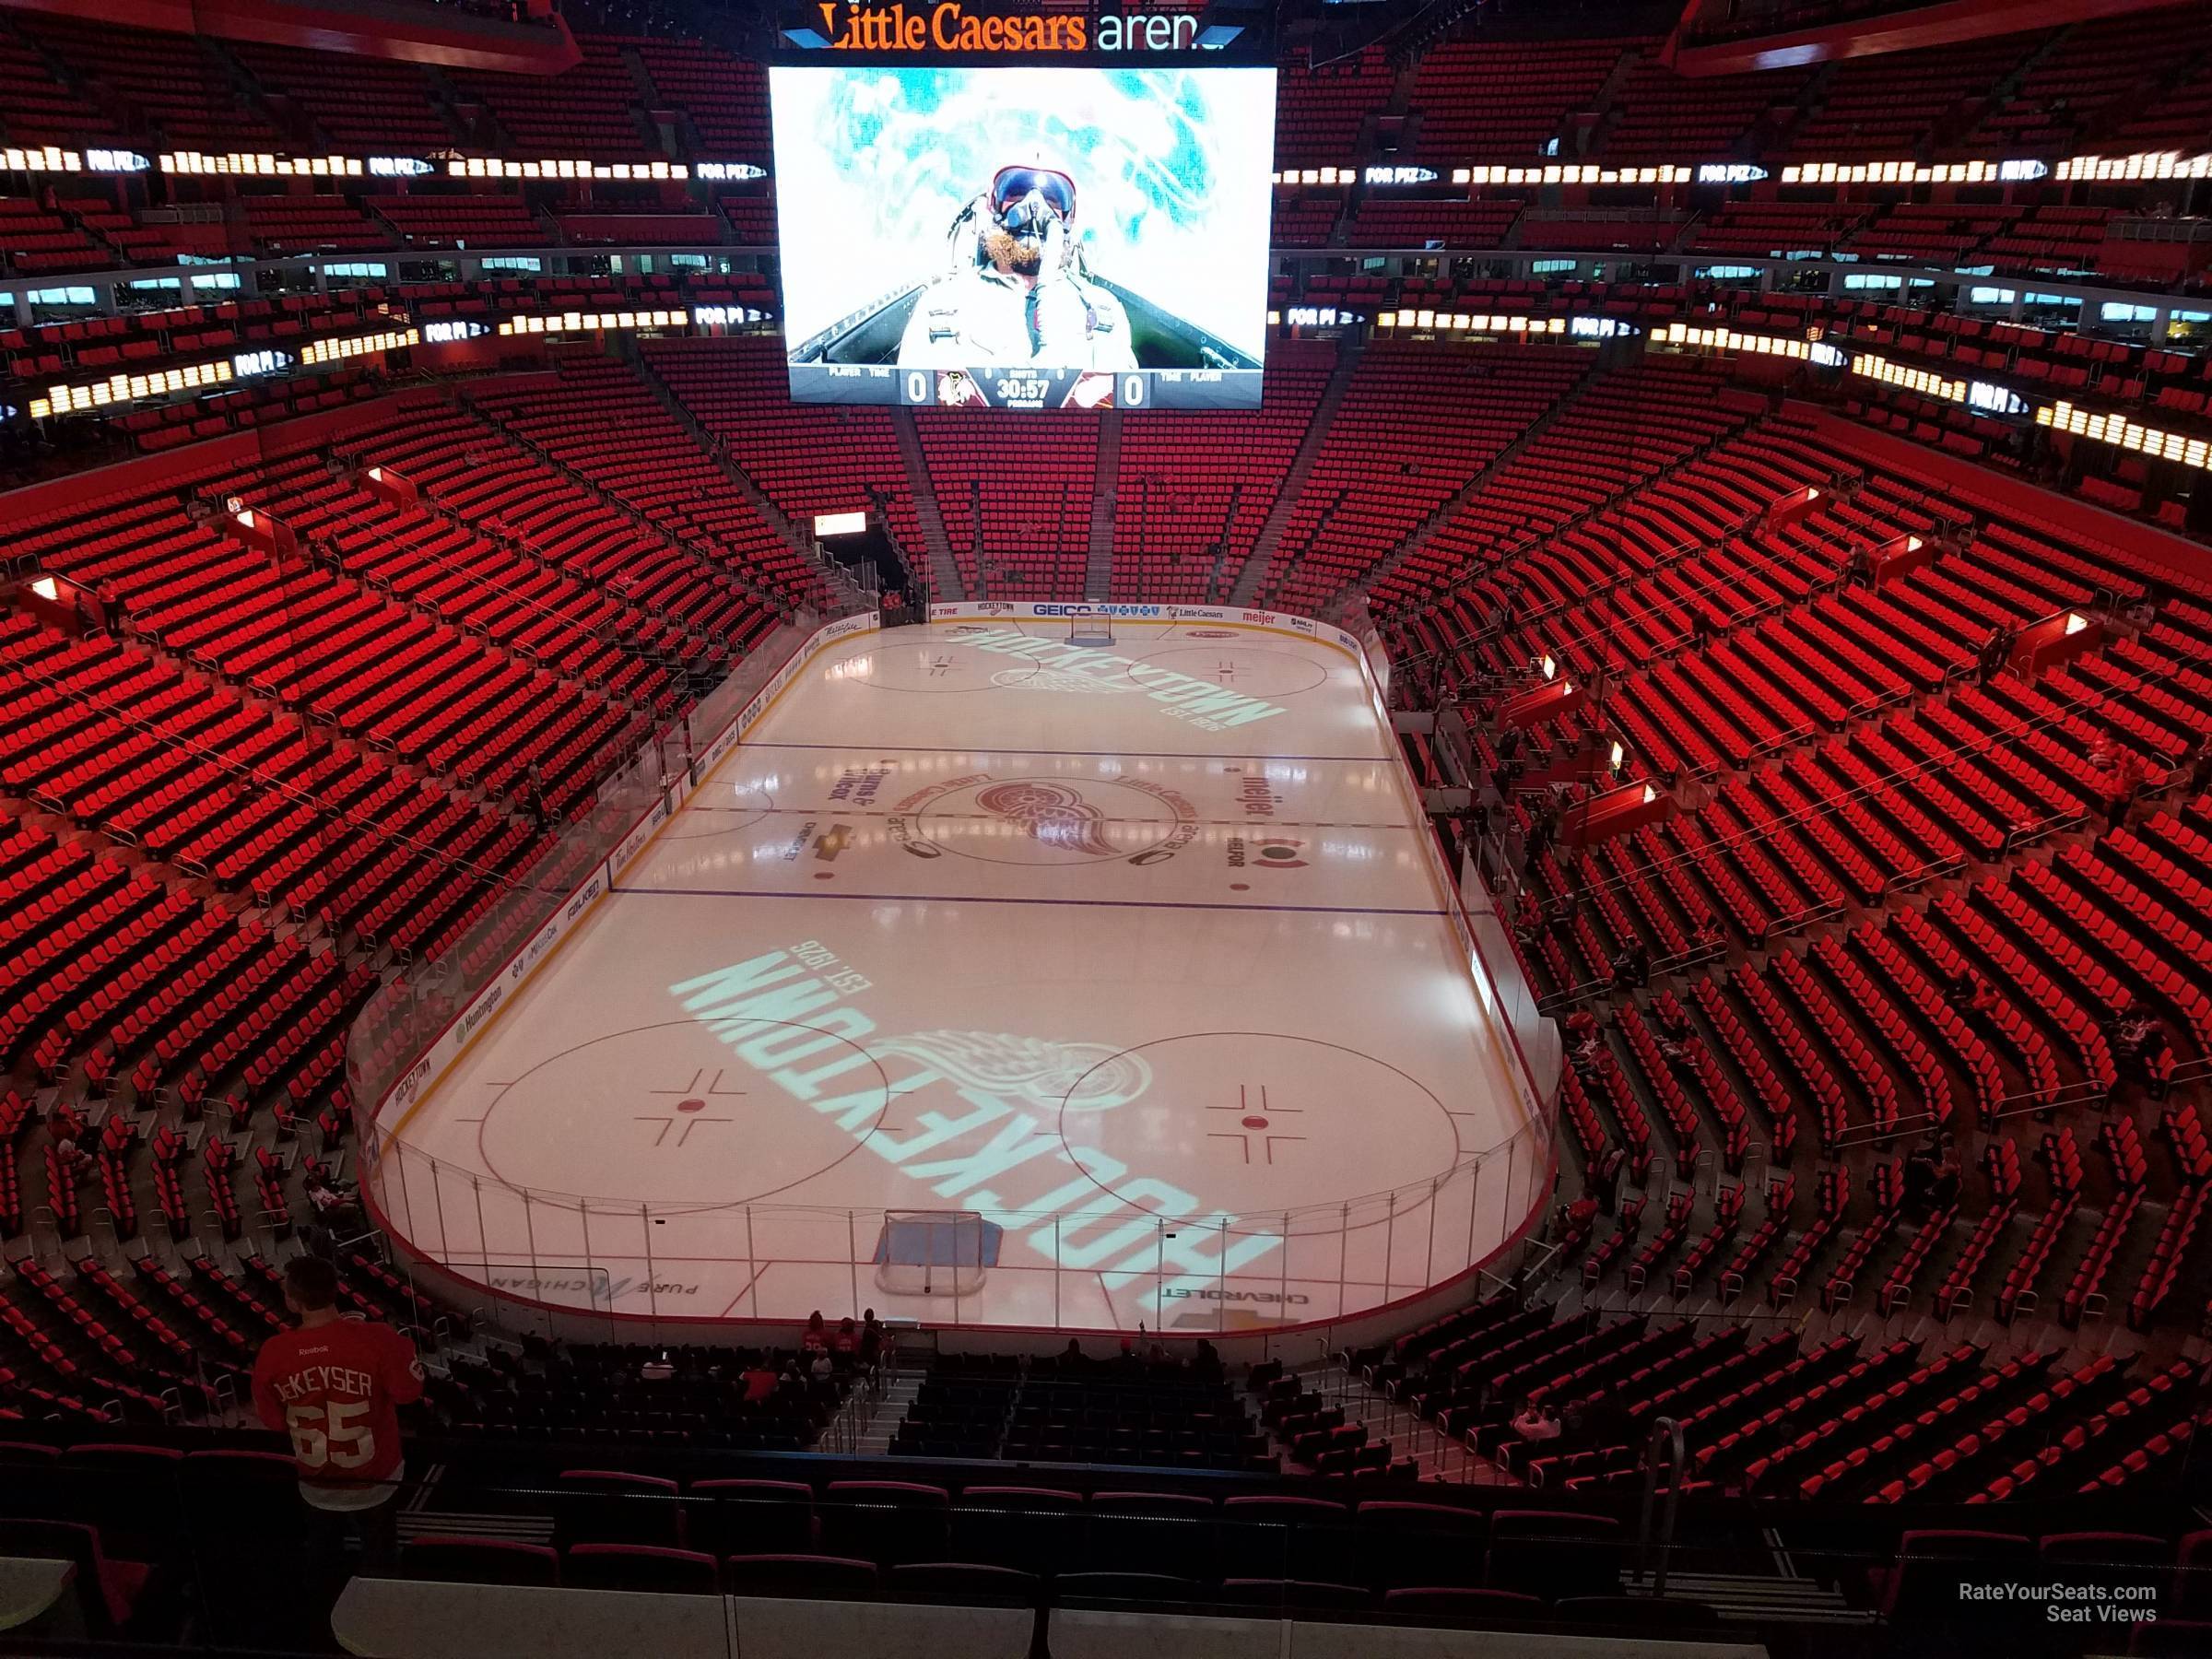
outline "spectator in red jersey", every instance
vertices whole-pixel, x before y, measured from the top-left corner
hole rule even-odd
[[[321,1515],[332,1517],[331,1531],[354,1530],[360,1540],[363,1574],[389,1577],[395,1570],[397,1496],[405,1471],[395,1407],[421,1398],[423,1371],[411,1341],[391,1326],[344,1318],[337,1310],[338,1279],[335,1266],[324,1258],[306,1254],[292,1261],[285,1274],[286,1302],[300,1326],[265,1342],[255,1363],[252,1386],[256,1413],[265,1426],[288,1433],[303,1500]]]
[[[2124,827],[2140,779],[2137,764],[2132,754],[2123,752],[2114,755],[2102,773],[2109,833]]]
[[[759,1405],[770,1399],[777,1390],[778,1375],[770,1365],[765,1356],[755,1356],[741,1374],[747,1405]]]

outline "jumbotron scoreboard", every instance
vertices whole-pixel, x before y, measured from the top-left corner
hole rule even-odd
[[[1265,336],[1276,76],[1267,11],[1255,9],[1251,25],[1205,24],[1190,13],[1082,16],[967,4],[830,4],[788,18],[770,75],[788,373],[794,401],[988,409],[1247,408],[1259,406]]]

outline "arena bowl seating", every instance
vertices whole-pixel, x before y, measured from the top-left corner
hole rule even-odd
[[[1348,52],[1300,28],[1281,64],[1265,399],[1256,411],[1001,414],[794,405],[786,397],[771,179],[187,176],[21,171],[0,182],[5,371],[0,631],[0,1554],[68,1559],[84,1630],[137,1650],[324,1651],[338,1583],[303,1537],[289,1465],[240,1406],[255,1348],[284,1324],[280,1266],[321,1233],[307,1183],[362,1181],[360,1013],[394,988],[429,1005],[502,972],[646,750],[772,666],[794,620],[856,601],[811,521],[858,510],[884,532],[887,580],[934,598],[1190,604],[1371,619],[1394,662],[1398,744],[1442,852],[1559,1036],[1555,1189],[1527,1237],[1383,1335],[1230,1325],[1211,1335],[920,1332],[817,1375],[794,1330],[576,1318],[459,1290],[370,1216],[334,1246],[345,1309],[406,1328],[425,1356],[399,1566],[415,1581],[961,1606],[1751,1638],[1817,1656],[1991,1644],[1957,1617],[1959,1583],[2000,1578],[2121,1589],[2158,1610],[2133,1652],[2212,1651],[2203,1375],[2212,1328],[2212,415],[2202,182],[1783,182],[1783,168],[2194,151],[2212,122],[2212,23],[2171,5],[1769,69],[1693,74],[1639,12],[1536,29],[1404,7]],[[0,145],[769,166],[766,73],[678,6],[571,7],[577,62],[557,76],[123,27],[0,4]],[[328,360],[32,424],[29,401],[114,374],[326,347]],[[1454,168],[1715,164],[1756,170],[1730,184],[1453,183]],[[1646,1478],[1668,1494],[1675,1582],[1654,1594]],[[2056,400],[2137,423],[2132,443],[2066,429]],[[456,337],[346,354],[334,342],[440,324]],[[1320,179],[1372,166],[1435,170],[1407,186]],[[733,322],[636,323],[669,307],[721,307]]]

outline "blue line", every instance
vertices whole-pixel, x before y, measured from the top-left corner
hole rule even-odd
[[[882,902],[1006,904],[1100,908],[1128,908],[1396,916],[1444,917],[1449,912],[1436,909],[1379,909],[1363,907],[1191,901],[1154,901],[974,895],[921,895],[907,893],[864,893],[804,890],[702,889],[618,887],[609,890],[618,896],[723,897],[739,899],[802,899]]]
[[[1342,762],[1389,765],[1391,758],[1387,753],[1379,755],[1219,754],[1211,752],[1041,750],[990,744],[915,746],[774,742],[743,742],[737,747],[747,749],[780,749],[830,750],[860,757],[885,751],[955,755],[1037,756],[1099,759],[1147,758],[1194,760]]]

